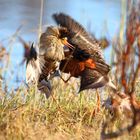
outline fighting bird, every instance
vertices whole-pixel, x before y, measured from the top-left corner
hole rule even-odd
[[[44,33],[41,34],[40,39],[38,46],[38,51],[32,44],[28,58],[27,56],[26,79],[27,83],[31,83],[35,82],[39,85],[47,86],[48,89],[51,89],[50,84],[43,84],[50,81],[50,75],[53,75],[58,70],[65,73],[70,73],[70,77],[65,81],[59,73],[59,75],[62,80],[66,82],[72,77],[80,77],[81,79],[79,92],[86,89],[96,89],[107,85],[116,91],[116,88],[109,77],[108,74],[110,70],[110,66],[105,62],[102,51],[98,42],[90,36],[82,26],[77,22],[69,16],[62,13],[59,14],[54,14],[53,17],[56,22],[59,26],[55,27],[56,26],[49,26]]]
[[[38,89],[42,90],[43,92],[48,91],[50,96],[51,85],[50,84],[50,75],[57,75],[55,74],[56,70],[59,68],[59,64],[64,58],[65,60],[65,52],[69,51],[69,47],[72,51],[73,50],[73,46],[67,42],[67,38],[63,37],[62,37],[60,33],[63,28],[56,27],[52,26],[49,26],[44,33],[41,34],[39,43],[36,48],[32,43],[32,46],[30,47],[26,47],[28,46],[20,37],[20,40],[23,45],[25,49],[24,56],[26,59],[26,82],[28,85],[37,83]],[[48,98],[48,93],[47,96]],[[47,91],[46,89],[47,87]]]
[[[70,73],[71,77],[81,77],[80,89],[79,92],[86,89],[96,89],[104,86],[107,85],[113,89],[114,90],[116,90],[116,88],[109,77],[108,74],[110,70],[110,66],[105,62],[101,48],[99,43],[89,34],[87,32],[81,25],[69,16],[62,13],[58,14],[54,14],[53,17],[56,22],[60,27],[58,28],[64,28],[61,32],[61,36],[67,38],[67,42],[72,45],[74,49],[73,50],[70,48],[69,56],[65,57],[70,59],[63,59],[60,63],[60,69],[61,71],[66,73]],[[70,78],[66,80],[67,82]]]

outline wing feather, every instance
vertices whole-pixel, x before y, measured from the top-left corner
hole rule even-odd
[[[57,24],[63,27],[67,28],[68,32],[69,30],[69,34],[68,38],[70,42],[71,43],[75,45],[76,45],[83,50],[85,50],[91,55],[94,57],[102,58],[103,59],[102,51],[99,44],[96,40],[92,38],[92,36],[88,34],[84,28],[77,22],[69,16],[62,13],[58,14],[54,14],[53,17]]]

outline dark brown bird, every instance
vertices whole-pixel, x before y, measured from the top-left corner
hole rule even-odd
[[[111,81],[108,75],[109,70],[110,72],[110,67],[104,60],[102,51],[100,47],[100,44],[89,35],[83,27],[69,16],[66,15],[62,13],[59,14],[54,14],[53,17],[56,22],[56,23],[61,26],[59,27],[65,29],[60,32],[62,37],[67,37],[67,41],[75,47],[75,49],[70,51],[72,52],[68,55],[71,55],[68,60],[66,59],[62,60],[60,64],[60,70],[63,72],[72,74],[70,75],[76,77],[81,77],[81,81],[80,90],[81,91],[85,89],[98,88],[103,86],[106,85],[110,86],[111,88],[115,90],[116,88],[114,84]]]
[[[45,32],[41,34],[40,41],[38,47],[38,51],[32,46],[30,50],[29,56],[27,60],[26,77],[26,79],[27,83],[34,82],[39,83],[37,84],[42,83],[43,80],[47,81],[51,78],[48,77],[51,75],[59,68],[61,72],[69,73],[74,77],[81,77],[81,82],[80,91],[85,90],[83,89],[97,88],[101,87],[108,84],[108,85],[114,89],[115,89],[115,87],[108,76],[108,72],[110,71],[110,67],[109,66],[105,61],[103,57],[101,47],[100,49],[99,43],[90,36],[81,25],[74,20],[70,17],[62,13],[59,14],[54,14],[53,17],[55,20],[60,26],[56,27],[52,26],[49,26]],[[60,68],[59,66],[58,68],[59,64],[60,62]]]

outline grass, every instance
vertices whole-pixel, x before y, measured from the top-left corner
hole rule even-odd
[[[93,136],[99,135],[98,127],[100,127],[100,123],[102,119],[103,115],[101,112],[97,114],[98,117],[93,116],[93,110],[96,109],[94,94],[90,97],[85,94],[75,95],[73,90],[70,94],[69,91],[70,85],[67,90],[60,93],[55,90],[53,95],[47,100],[44,95],[37,93],[36,95],[33,87],[30,91],[21,88],[15,92],[11,92],[10,95],[5,96],[1,97],[0,108],[0,127],[1,131],[0,133],[1,139],[39,139],[37,138],[45,139],[43,138],[52,139],[58,139],[62,138],[73,139],[87,139]],[[60,86],[60,90],[62,90]]]
[[[107,112],[103,107],[99,112],[97,112],[96,99],[96,92],[92,90],[93,91],[84,92],[81,94],[76,94],[76,85],[65,84],[61,81],[56,78],[53,82],[58,85],[59,80],[59,86],[53,90],[53,95],[47,100],[44,95],[40,93],[35,92],[34,87],[29,90],[21,86],[17,91],[12,91],[8,94],[1,92],[0,99],[0,140],[23,140],[21,139],[29,140],[38,140],[36,139],[45,140],[43,139],[50,140],[58,140],[62,139],[71,140],[88,140],[93,139],[97,140],[100,139],[100,134],[102,126],[102,122],[106,116]],[[138,140],[140,137],[140,131],[138,128],[130,135],[126,135],[119,138],[120,139],[126,138],[131,140],[133,139]],[[113,123],[111,129],[115,126],[119,126],[119,120],[117,120],[116,123]],[[101,91],[106,95],[107,91]]]
[[[104,120],[110,120],[108,129],[107,130],[108,132],[117,130],[124,125],[128,125],[129,122],[123,118],[123,114],[120,114],[118,118],[116,115],[115,119],[110,116],[110,112],[101,106],[100,111],[98,111],[96,95],[96,90],[85,91],[80,94],[77,94],[78,88],[78,81],[72,79],[68,84],[63,83],[60,79],[56,78],[52,81],[53,89],[52,94],[50,98],[46,99],[45,95],[34,90],[37,88],[33,87],[30,89],[26,89],[25,85],[21,85],[15,92],[15,90],[8,92],[6,88],[1,87],[5,86],[0,80],[0,140],[55,140],[97,140],[101,139],[102,124]],[[140,128],[138,125],[133,131],[115,139],[116,140],[125,140],[123,139],[132,140],[140,140]],[[123,37],[124,21],[125,15],[122,19],[122,22],[120,32],[120,37],[118,41],[121,48],[123,43],[124,39]],[[106,88],[102,89],[98,91],[103,99],[106,99],[111,91]],[[45,1],[41,0],[41,7],[40,16],[39,31],[38,36],[40,36],[41,29],[42,25],[43,9],[43,2]],[[20,29],[20,27],[15,34],[11,38],[10,45],[14,42]],[[140,87],[137,83],[136,90],[137,98],[140,99],[139,92],[140,94]],[[116,72],[115,75],[119,77],[121,76],[121,72],[119,70],[118,76]],[[0,67],[0,79],[3,71]],[[112,58],[117,54],[114,50]],[[6,64],[9,65],[10,61],[9,59]],[[115,44],[115,46],[120,46]],[[6,68],[8,69],[8,65]]]

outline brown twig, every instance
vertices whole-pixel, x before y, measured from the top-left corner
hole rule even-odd
[[[131,125],[126,126],[125,128],[121,128],[117,131],[116,132],[112,132],[106,133],[106,129],[110,121],[103,122],[102,130],[101,135],[101,139],[109,139],[116,138],[123,135],[124,134],[132,132],[135,128],[140,122],[140,104],[136,101],[135,96],[136,92],[135,94],[136,81],[140,70],[140,16],[138,12],[140,9],[138,6],[139,10],[137,8],[137,3],[139,2],[138,0],[135,6],[134,3],[132,8],[131,6],[131,11],[130,15],[128,15],[127,25],[126,32],[126,42],[123,48],[123,51],[119,50],[117,49],[116,53],[117,57],[117,69],[120,69],[121,76],[121,80],[122,88],[123,88],[126,95],[127,96],[129,97],[130,102],[131,110],[133,114]],[[138,48],[138,55],[136,55],[135,53]],[[127,8],[130,10],[130,5],[129,3]],[[137,40],[137,45],[134,45],[134,41],[135,43]],[[135,60],[135,55],[139,58]],[[132,76],[126,76],[131,73],[134,73],[130,75]],[[136,62],[132,64],[132,62]],[[120,77],[116,77],[119,79]],[[121,57],[121,61],[120,59]],[[132,67],[133,65],[133,69]]]

